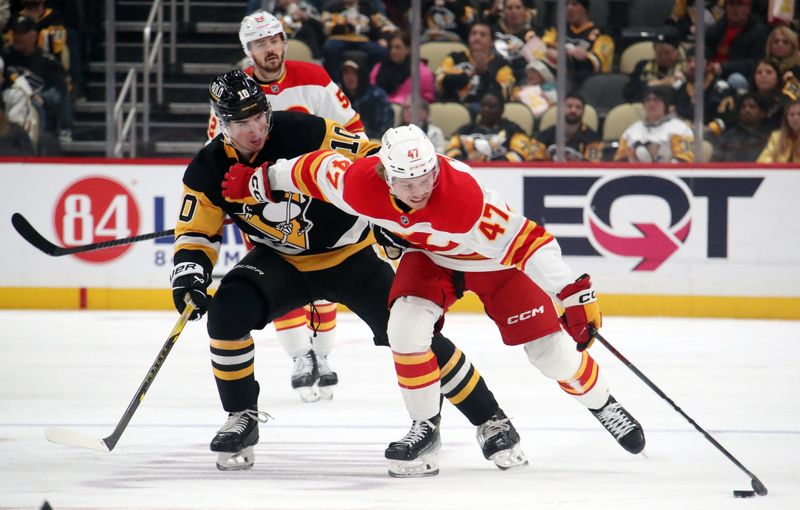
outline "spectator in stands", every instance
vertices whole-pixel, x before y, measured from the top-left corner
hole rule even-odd
[[[381,14],[370,0],[334,0],[327,3],[322,14],[322,20],[327,38],[323,45],[324,66],[333,80],[338,81],[342,54],[346,51],[360,51],[365,53],[369,60],[368,64],[369,68],[384,58],[387,52],[387,43],[385,38],[398,29],[385,15]]]
[[[572,89],[576,89],[590,74],[609,73],[612,69],[615,44],[612,38],[606,34],[588,18],[589,0],[567,0],[566,11],[568,33],[566,42],[567,62],[567,71]],[[557,63],[557,33],[556,28],[552,27],[545,32],[542,39],[547,46],[546,57],[547,62],[554,70]]]
[[[477,113],[481,99],[487,92],[493,92],[505,100],[509,98],[515,81],[513,73],[506,60],[494,50],[494,34],[490,25],[485,21],[476,21],[470,28],[467,52],[454,52],[447,56],[436,71],[437,88],[442,101],[460,102],[466,105],[474,117]]]
[[[35,156],[34,148],[30,138],[25,130],[17,124],[9,120],[6,114],[5,105],[0,95],[0,156]]]
[[[767,145],[756,160],[760,163],[800,163],[800,100],[796,100],[786,105],[783,119],[780,128],[771,134]]]
[[[704,84],[704,115],[705,129],[712,134],[720,134],[735,118],[735,101],[736,91],[724,80],[718,78],[714,75],[711,62],[706,60],[706,68]],[[693,47],[687,50],[686,60],[684,64],[684,70],[678,81],[672,85],[677,88],[675,95],[675,112],[679,118],[689,121],[694,120],[694,101],[695,95],[694,80],[696,60]]]
[[[659,33],[653,43],[654,59],[640,61],[635,67],[631,74],[630,79],[623,89],[623,96],[627,102],[638,102],[647,86],[664,86],[673,87],[680,82],[683,76],[681,71],[683,66],[679,49],[680,41],[677,35]]]
[[[791,73],[796,79],[800,79],[800,46],[797,33],[787,26],[783,25],[774,28],[767,39],[765,56],[773,59],[779,63],[781,75],[785,82],[787,79],[786,73]]]
[[[454,159],[476,161],[502,161],[521,162],[529,159],[530,141],[528,136],[519,125],[503,117],[505,102],[502,96],[494,92],[487,92],[480,103],[480,114],[474,122],[460,127],[452,137],[446,151],[446,155]]]
[[[340,87],[351,103],[353,108],[358,112],[364,125],[365,134],[371,139],[380,139],[384,132],[394,126],[394,112],[388,100],[386,93],[379,87],[369,84],[367,73],[363,70],[362,65],[352,60],[347,60],[340,66],[341,78]]]
[[[745,76],[751,75],[757,60],[762,56],[768,34],[768,28],[755,14],[751,13],[751,0],[725,0],[725,13],[719,22],[706,32],[706,44],[710,53],[711,69],[717,77],[725,78],[732,73],[737,72]]]
[[[632,124],[622,134],[619,147],[614,157],[614,161],[643,162],[690,162],[694,161],[693,152],[694,135],[692,131],[686,123],[672,116],[669,112],[671,89],[664,87],[648,87],[644,93],[643,102],[645,118]]]
[[[38,45],[45,53],[49,53],[58,59],[65,71],[69,72],[71,65],[70,53],[67,44],[67,31],[60,14],[52,8],[45,5],[45,0],[22,0],[22,8],[17,16],[25,16],[34,20],[36,29],[38,33]]]
[[[428,41],[454,41],[458,42],[468,40],[471,24],[478,19],[478,14],[471,4],[471,0],[425,0],[422,4],[422,8],[424,24],[422,38],[423,42]]]
[[[7,73],[13,82],[17,76],[24,76],[32,88],[32,103],[38,110],[42,133],[65,133],[61,140],[66,141],[66,132],[71,140],[72,114],[71,102],[67,96],[67,83],[64,68],[51,54],[42,52],[37,43],[38,33],[35,28],[35,21],[30,18],[22,16],[14,19],[11,24],[13,42],[12,47],[4,51],[3,56]]]
[[[325,40],[325,36],[320,13],[314,5],[305,0],[277,0],[277,4],[272,12],[275,17],[279,19],[288,38],[301,41],[308,46],[314,59],[322,59],[322,46]]]
[[[757,62],[751,81],[752,85],[751,90],[759,93],[768,98],[769,102],[767,113],[767,123],[771,129],[777,129],[781,122],[785,104],[797,98],[797,92],[793,86],[795,83],[790,83],[788,87],[784,86],[778,62],[770,58],[762,58]]]
[[[739,97],[737,121],[720,135],[712,136],[710,140],[714,147],[713,160],[730,162],[741,161],[755,161],[763,149],[769,137],[771,129],[766,123],[767,111],[769,100],[760,94],[748,92]]]
[[[512,93],[512,100],[520,102],[526,105],[532,112],[536,118],[540,118],[548,108],[557,102],[557,91],[555,85],[555,78],[549,68],[541,60],[534,60],[526,65],[526,79],[520,87],[515,87]]]
[[[440,127],[429,122],[430,106],[427,101],[421,100],[418,114],[419,120],[418,125],[426,134],[434,146],[437,153],[444,153],[446,145],[446,139]],[[407,97],[402,104],[401,115],[401,120],[403,125],[411,124],[412,120],[411,110],[412,106],[412,97]]]
[[[389,51],[387,57],[373,67],[370,76],[370,82],[380,87],[387,93],[389,101],[396,104],[403,104],[406,98],[410,96],[412,90],[410,52],[410,34],[406,32],[397,32],[389,39]],[[433,74],[424,62],[420,61],[419,65],[420,85],[420,92],[423,99],[430,102],[435,100],[435,84]]]
[[[564,114],[565,128],[565,156],[567,161],[578,161],[582,160],[595,161],[602,161],[604,145],[599,134],[584,123],[582,119],[585,111],[585,100],[583,96],[574,92],[568,94],[563,102],[565,110]],[[532,159],[541,161],[552,160],[556,159],[556,126],[554,125],[539,133],[537,138],[532,139]]]
[[[506,0],[501,2],[502,8],[499,12],[499,16],[493,16],[488,19],[492,22],[495,35],[495,47],[502,56],[507,59],[515,75],[515,80],[519,83],[523,83],[526,78],[526,65],[528,61],[525,57],[526,50],[525,45],[532,39],[537,37],[532,25],[535,14],[535,10],[525,6],[523,0]],[[492,6],[497,7],[499,2],[494,2]]]
[[[672,13],[666,21],[667,25],[675,27],[679,40],[695,42],[697,10],[695,5],[697,0],[675,0]],[[722,16],[724,12],[724,6],[725,0],[704,0],[703,16],[704,14],[704,23],[707,30],[716,24]]]

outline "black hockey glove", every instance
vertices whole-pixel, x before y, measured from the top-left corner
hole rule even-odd
[[[409,242],[386,229],[377,225],[372,225],[372,231],[377,242],[383,247],[387,257],[391,260],[395,260],[399,259],[403,252],[410,246]]]
[[[195,304],[195,309],[190,316],[190,320],[196,320],[203,316],[206,310],[208,298],[207,293],[207,288],[211,280],[210,275],[207,274],[201,264],[193,262],[183,262],[175,265],[171,274],[171,280],[174,304],[178,312],[182,313],[186,305],[184,298],[188,292],[191,300]]]

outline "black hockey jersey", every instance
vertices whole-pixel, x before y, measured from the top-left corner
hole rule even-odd
[[[252,205],[229,202],[221,195],[221,183],[229,167],[238,162],[254,167],[297,156],[320,149],[333,149],[353,160],[377,151],[378,145],[348,131],[330,120],[299,112],[281,111],[273,113],[270,133],[263,149],[249,161],[243,160],[236,150],[219,135],[198,152],[185,171],[183,179],[184,192],[177,224],[174,251],[175,262],[193,261],[202,264],[209,273],[213,267],[219,252],[225,217],[229,216],[255,246],[262,245],[273,249],[301,271],[318,270],[333,266],[372,243],[367,221],[343,212],[331,205],[296,193],[272,192],[278,202]]]

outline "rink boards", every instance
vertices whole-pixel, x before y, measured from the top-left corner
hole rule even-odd
[[[800,191],[800,168],[716,165],[630,167],[626,165],[550,165],[546,166],[486,164],[474,170],[485,185],[499,191],[513,208],[546,226],[558,239],[564,255],[576,274],[589,272],[602,296],[605,314],[729,317],[800,318],[800,231],[794,210]],[[3,210],[0,298],[1,308],[167,309],[172,306],[168,279],[171,266],[171,237],[74,256],[48,257],[25,242],[13,229],[9,220],[13,212],[21,212],[45,237],[60,245],[81,245],[173,228],[179,209],[185,163],[172,160],[60,160],[0,163],[0,196]],[[241,259],[246,250],[237,228],[227,226],[215,275],[221,275]],[[476,298],[467,296],[459,305],[460,310],[481,310]]]

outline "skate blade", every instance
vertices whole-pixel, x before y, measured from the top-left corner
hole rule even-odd
[[[238,471],[251,469],[254,463],[254,452],[252,447],[249,447],[237,452],[232,453],[228,452],[223,452],[218,454],[217,463],[217,468],[222,471]]]
[[[426,477],[438,475],[439,471],[438,458],[438,452],[434,452],[410,461],[394,460],[389,460],[388,473],[390,477],[399,478],[407,478]]]
[[[496,453],[489,457],[501,471],[529,465],[527,458],[520,445],[518,444],[511,448]]]
[[[325,400],[332,400],[333,396],[333,391],[335,386],[320,386],[317,388],[318,394],[320,399]]]
[[[304,386],[293,388],[298,394],[303,402],[310,403],[317,402],[320,398],[320,393],[318,389],[314,386]]]

